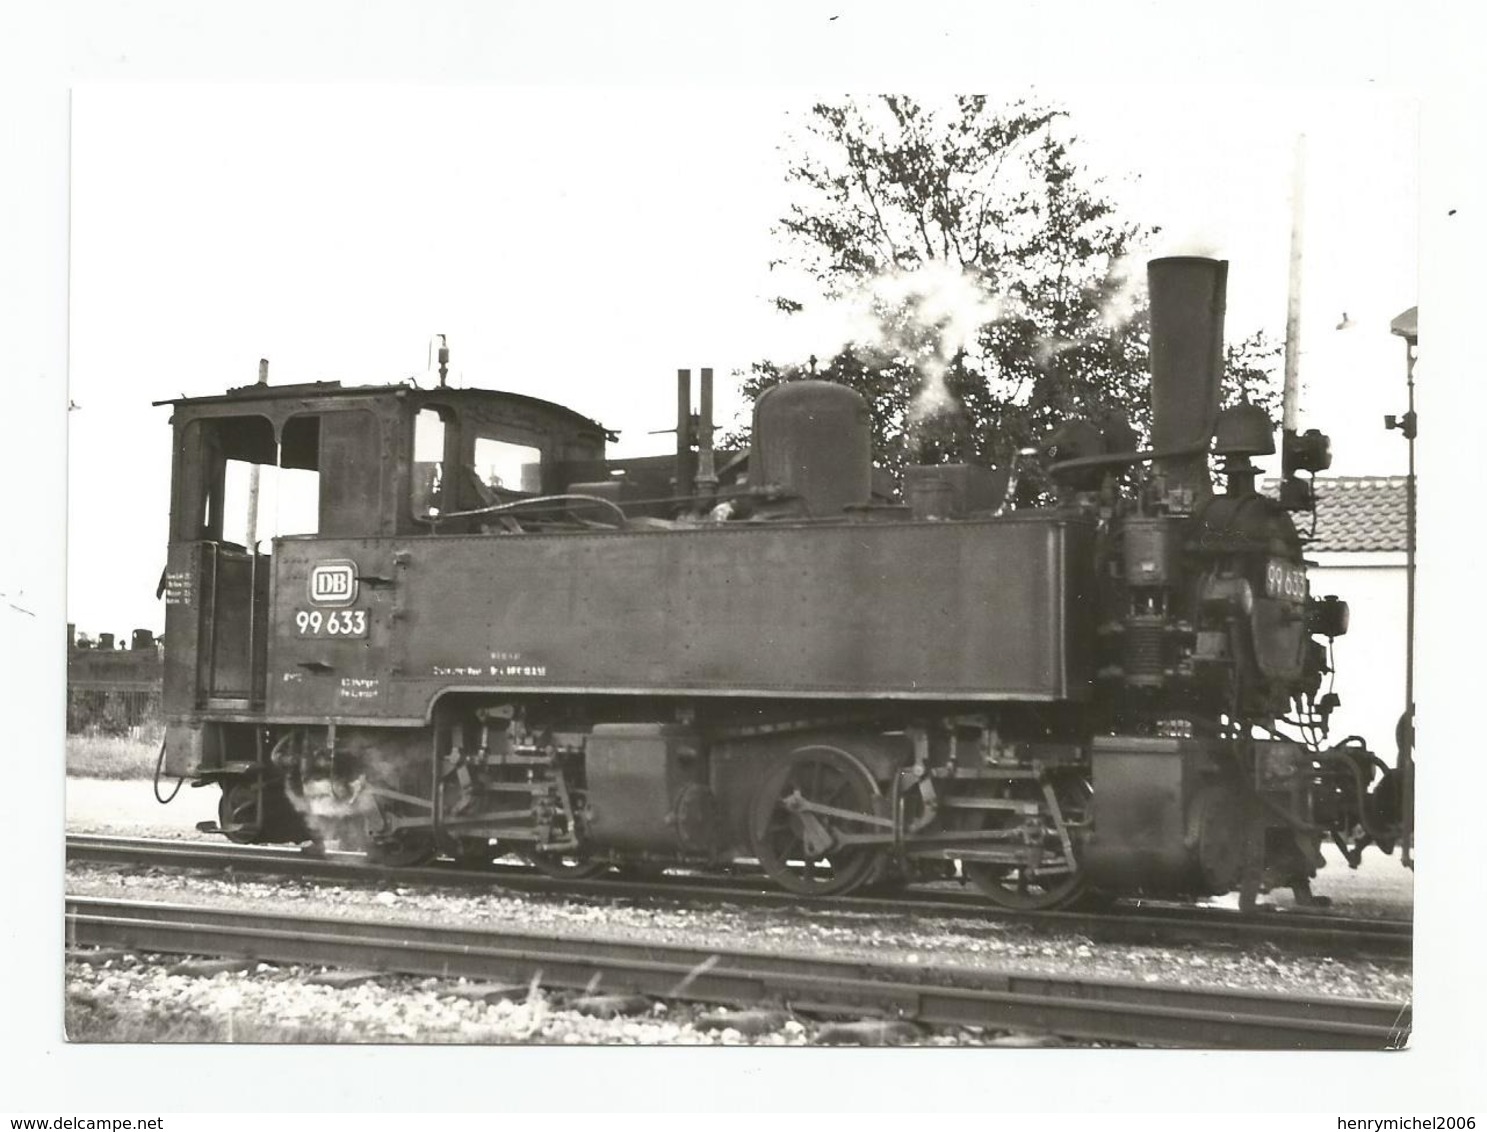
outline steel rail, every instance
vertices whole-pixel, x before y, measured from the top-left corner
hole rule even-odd
[[[929,1025],[971,1026],[1048,1033],[1074,1039],[1202,1048],[1345,1049],[1401,1048],[1408,1040],[1413,1017],[1409,1003],[1281,995],[1224,988],[1193,988],[960,967],[796,955],[732,948],[709,948],[492,929],[338,918],[68,896],[66,903],[66,940],[73,946],[123,947],[145,952],[232,956],[267,962],[370,969],[386,973],[640,994],[665,999],[747,1006],[775,1003],[800,1012],[879,1016]]]
[[[1169,904],[1125,906],[1099,911],[1017,912],[1001,909],[976,895],[918,887],[894,898],[857,894],[811,898],[810,906],[825,911],[941,918],[965,917],[1027,924],[1036,928],[1082,934],[1098,942],[1216,944],[1246,947],[1271,945],[1301,952],[1392,962],[1412,957],[1412,924],[1403,921],[1354,918],[1305,910],[1242,913],[1237,910]],[[335,853],[320,859],[291,848],[72,834],[66,841],[69,862],[171,868],[207,868],[247,875],[275,875],[348,883],[388,883],[458,886],[532,893],[648,901],[716,901],[772,907],[800,907],[803,898],[767,886],[762,878],[669,876],[642,881],[605,878],[557,880],[520,865],[463,868],[450,863],[413,868],[378,865],[355,853]]]

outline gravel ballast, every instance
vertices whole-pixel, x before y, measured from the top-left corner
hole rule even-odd
[[[741,948],[1153,983],[1238,988],[1303,995],[1408,1000],[1412,993],[1408,967],[1339,958],[1289,956],[1278,948],[1097,944],[1083,936],[990,919],[930,919],[817,909],[781,910],[718,903],[706,906],[400,886],[361,886],[112,866],[68,865],[65,888],[78,895],[479,927],[670,943],[699,948]],[[709,1008],[689,1003],[650,1003],[643,1015],[598,1018],[567,1007],[568,996],[545,993],[486,1001],[465,985],[384,975],[344,987],[311,984],[318,970],[268,967],[198,976],[171,973],[179,957],[121,956],[95,964],[72,960],[67,963],[68,1033],[79,1040],[310,1041],[700,1045],[795,1045],[832,1041],[888,1041],[935,1045],[1036,1045],[1049,1040],[1036,1035],[964,1031],[878,1034],[796,1017],[709,1028],[695,1024]],[[215,818],[217,790],[184,788],[168,808],[155,803],[148,783],[68,780],[68,832],[197,839],[194,822]],[[1401,917],[1410,915],[1411,876],[1393,860],[1372,856],[1357,873],[1336,862],[1318,878],[1315,891],[1334,897],[1337,912]]]
[[[579,995],[555,995],[535,988],[487,1001],[480,988],[466,982],[381,975],[343,987],[317,985],[318,970],[259,964],[247,970],[220,972],[203,977],[174,973],[177,958],[129,954],[89,962],[82,951],[65,967],[69,1037],[75,1040],[133,1040],[606,1045],[793,1046],[832,1043],[925,1045],[929,1046],[1049,1044],[1051,1040],[1031,1035],[969,1029],[934,1030],[902,1024],[850,1023],[795,1017],[784,1011],[733,1011],[705,1005],[640,1000],[631,1005],[640,1012],[603,1017],[578,1008]]]
[[[928,919],[820,909],[777,909],[718,904],[703,906],[646,905],[595,898],[567,898],[407,887],[361,887],[283,879],[137,871],[121,866],[72,865],[68,869],[67,890],[75,895],[202,904],[231,909],[266,909],[342,917],[561,932],[632,941],[653,941],[699,948],[737,948],[900,961],[911,964],[1009,970],[1182,985],[1239,988],[1309,995],[1407,1000],[1412,986],[1407,967],[1359,960],[1290,955],[1268,946],[1243,950],[1203,946],[1168,947],[1094,942],[1079,934],[1055,934],[1024,923],[973,919]]]

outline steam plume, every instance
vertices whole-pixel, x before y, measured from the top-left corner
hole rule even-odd
[[[813,352],[827,358],[849,348],[861,361],[872,363],[900,359],[913,366],[921,380],[909,407],[908,422],[911,426],[957,409],[959,404],[948,388],[944,376],[959,353],[977,350],[979,329],[1005,315],[1008,305],[991,291],[981,274],[940,260],[911,269],[885,273],[832,301],[802,310],[797,328],[803,332]]]
[[[922,443],[933,442],[933,432],[954,432],[954,414],[962,408],[945,380],[951,367],[962,353],[973,368],[981,361],[981,331],[989,325],[1011,319],[1027,319],[1035,325],[1047,321],[1043,313],[1030,310],[1014,296],[996,293],[987,275],[938,259],[907,270],[888,271],[832,299],[800,308],[790,329],[799,336],[789,349],[798,357],[809,353],[829,358],[847,350],[867,366],[902,360],[913,366],[920,380],[909,405],[905,425]],[[1142,306],[1146,290],[1145,263],[1154,250],[1141,249],[1112,261],[1100,281],[1089,283],[1087,296],[1097,309],[1099,328],[1117,332],[1130,323]],[[1045,373],[1062,354],[1086,343],[1087,331],[1075,330],[1072,338],[1049,332],[1037,333],[1031,346],[1033,363]],[[1212,254],[1213,243],[1194,234],[1178,242],[1167,236],[1160,241],[1162,254]],[[1003,394],[1015,404],[1027,395],[1027,382],[1019,376]]]
[[[1145,264],[1147,257],[1143,255],[1129,254],[1113,260],[1106,277],[1107,289],[1100,303],[1099,317],[1102,325],[1111,330],[1119,330],[1132,320],[1146,292]]]

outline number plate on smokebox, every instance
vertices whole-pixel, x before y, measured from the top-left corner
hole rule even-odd
[[[1270,559],[1267,565],[1266,576],[1266,596],[1300,603],[1305,602],[1308,592],[1308,583],[1305,569],[1278,559]]]
[[[296,637],[317,639],[332,638],[364,638],[368,636],[368,618],[366,609],[301,610],[294,611],[294,622]]]

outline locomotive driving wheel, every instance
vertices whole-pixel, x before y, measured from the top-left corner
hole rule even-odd
[[[218,825],[222,833],[232,842],[238,844],[251,844],[260,839],[264,803],[262,781],[255,777],[240,776],[221,782],[222,792],[218,807]]]
[[[525,853],[525,859],[542,874],[555,879],[578,880],[590,878],[606,872],[611,866],[608,861],[574,853],[548,852]]]
[[[462,836],[448,839],[445,854],[463,868],[474,869],[484,868],[490,865],[494,859],[504,851],[498,848],[490,838]]]
[[[291,806],[279,780],[259,774],[245,774],[222,780],[218,811],[218,827],[222,834],[235,844],[247,844],[296,841],[307,835],[303,821]]]
[[[881,853],[875,846],[841,844],[840,835],[873,832],[877,827],[867,820],[854,820],[853,813],[868,818],[875,814],[880,791],[875,781],[858,760],[837,748],[818,746],[799,749],[764,781],[754,803],[751,826],[756,856],[768,876],[783,888],[804,895],[825,895],[850,891],[878,875]]]
[[[1035,867],[982,861],[962,860],[962,873],[990,902],[1013,911],[1045,911],[1069,906],[1084,897],[1088,886],[1082,870],[1068,865],[1057,821],[1044,808],[1032,822],[1037,828],[1029,832],[1043,850],[1043,861]],[[1053,789],[1064,823],[1083,818],[1088,810],[1090,787],[1083,778],[1071,778],[1059,781]],[[1010,810],[977,811],[981,830],[1007,830],[1026,819]],[[1041,784],[1032,780],[1017,780],[1008,784],[1007,797],[1027,801],[1045,801]]]
[[[367,858],[370,863],[396,868],[416,867],[430,863],[437,856],[437,847],[431,831],[415,828],[398,830],[390,835],[371,837],[367,850]]]

